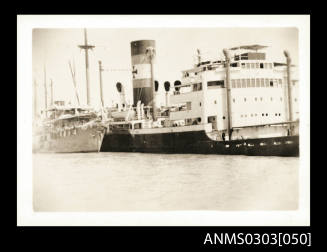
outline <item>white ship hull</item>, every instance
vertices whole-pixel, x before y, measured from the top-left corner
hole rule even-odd
[[[33,144],[33,152],[59,153],[87,152],[99,152],[101,146],[104,133],[100,131],[98,127],[90,127],[86,129],[81,128],[67,131],[59,135],[53,136],[49,134],[45,137],[46,136],[35,137]]]

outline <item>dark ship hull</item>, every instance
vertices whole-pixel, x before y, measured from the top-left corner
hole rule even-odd
[[[299,156],[299,136],[289,136],[262,138],[225,141],[216,141],[209,138],[204,130],[200,131],[176,132],[165,133],[136,134],[126,131],[107,133],[104,137],[100,151],[107,152],[134,152],[157,153],[180,153],[209,154],[236,155],[263,156]]]

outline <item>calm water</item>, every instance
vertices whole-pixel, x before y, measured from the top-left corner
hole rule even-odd
[[[35,211],[85,211],[144,210],[295,210],[298,205],[298,174],[299,158],[230,156],[214,155],[186,155],[126,153],[78,153],[74,154],[33,154],[33,184],[34,188],[33,201]]]

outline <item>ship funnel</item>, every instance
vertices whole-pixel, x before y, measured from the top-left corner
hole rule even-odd
[[[179,91],[180,89],[179,85],[180,86],[181,85],[181,81],[177,80],[174,82],[175,90],[175,91]]]
[[[151,106],[153,101],[154,96],[153,70],[153,60],[155,52],[155,40],[140,40],[138,41],[131,41],[131,52],[132,64],[133,72],[132,70],[133,78],[133,103],[135,107],[139,100],[146,106]]]

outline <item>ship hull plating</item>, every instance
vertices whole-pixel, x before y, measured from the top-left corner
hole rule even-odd
[[[104,136],[100,151],[107,152],[134,152],[157,153],[184,153],[207,154],[238,155],[261,156],[299,156],[299,136],[290,136],[263,138],[259,138],[227,141],[216,141],[209,138],[204,130],[203,131],[183,132],[152,134],[131,134],[127,132],[113,133],[109,133]]]
[[[82,129],[76,129],[76,131],[68,131],[63,134],[55,136],[55,137],[48,135],[46,139],[42,138],[37,142],[37,147],[34,148],[34,152],[57,153],[64,153],[87,152],[99,152],[104,134],[100,132],[95,128],[97,127],[92,128]]]

